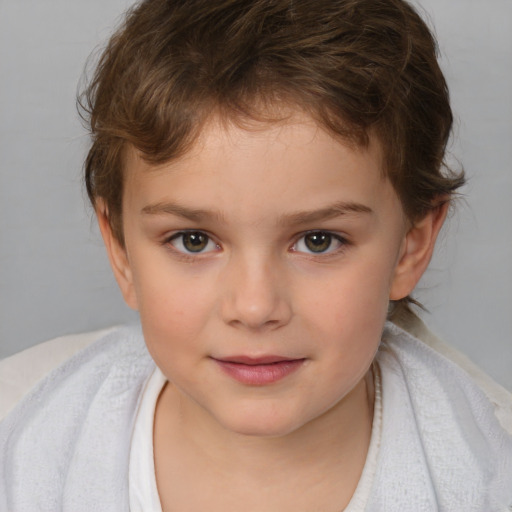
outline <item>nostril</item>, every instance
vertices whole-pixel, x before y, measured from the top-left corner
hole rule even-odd
[[[251,330],[267,330],[277,328],[288,323],[291,315],[291,309],[285,300],[277,296],[272,296],[253,298],[239,296],[225,302],[223,310],[224,321],[230,325],[236,327],[244,327]]]
[[[221,308],[224,323],[240,328],[244,327],[251,330],[274,329],[288,322],[291,314],[291,309],[285,281],[286,276],[277,273],[280,268],[279,263],[274,260],[273,256],[256,251],[235,254],[230,262],[230,266],[225,268],[220,284],[223,290]]]

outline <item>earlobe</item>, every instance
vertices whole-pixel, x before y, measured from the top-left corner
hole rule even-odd
[[[137,310],[138,306],[134,289],[132,272],[126,249],[116,237],[112,230],[108,215],[108,209],[103,201],[99,198],[95,209],[99,227],[105,246],[112,270],[125,301],[130,308]]]
[[[394,275],[390,290],[390,300],[399,300],[405,297],[411,293],[425,271],[431,259],[434,249],[436,240],[446,217],[449,204],[447,201],[431,210],[421,219],[412,226],[405,236],[402,245],[399,260],[395,269]]]

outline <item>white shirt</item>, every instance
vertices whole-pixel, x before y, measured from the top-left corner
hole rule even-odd
[[[162,512],[161,506],[156,484],[153,443],[153,431],[156,403],[166,381],[158,366],[148,380],[146,384],[136,417],[130,449],[129,474],[129,490],[130,512]]]

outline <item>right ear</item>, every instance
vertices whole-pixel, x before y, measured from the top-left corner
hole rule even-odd
[[[134,287],[132,270],[125,246],[124,247],[114,234],[109,219],[108,208],[102,199],[97,199],[95,210],[99,227],[106,249],[110,264],[117,282],[125,301],[130,308],[137,310],[138,308]]]

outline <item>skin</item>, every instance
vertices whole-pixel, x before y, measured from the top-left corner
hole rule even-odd
[[[155,414],[154,446],[157,484],[164,510],[341,510],[349,502],[362,472],[371,434],[373,399],[371,367],[380,339],[390,300],[409,295],[428,264],[447,208],[436,208],[413,226],[405,218],[398,196],[383,173],[380,146],[373,138],[367,149],[349,147],[320,129],[311,119],[296,111],[284,122],[243,128],[211,119],[192,150],[179,160],[156,166],[148,165],[132,148],[127,154],[123,207],[124,247],[112,236],[105,207],[99,200],[97,214],[114,273],[128,305],[139,311],[149,353],[169,381],[159,398]],[[261,386],[243,384],[223,372],[216,360],[236,355],[256,357],[271,354],[302,361],[297,370],[279,381]],[[200,252],[189,252],[183,232],[202,232],[207,243]],[[311,231],[328,241],[319,253],[311,250]]]

